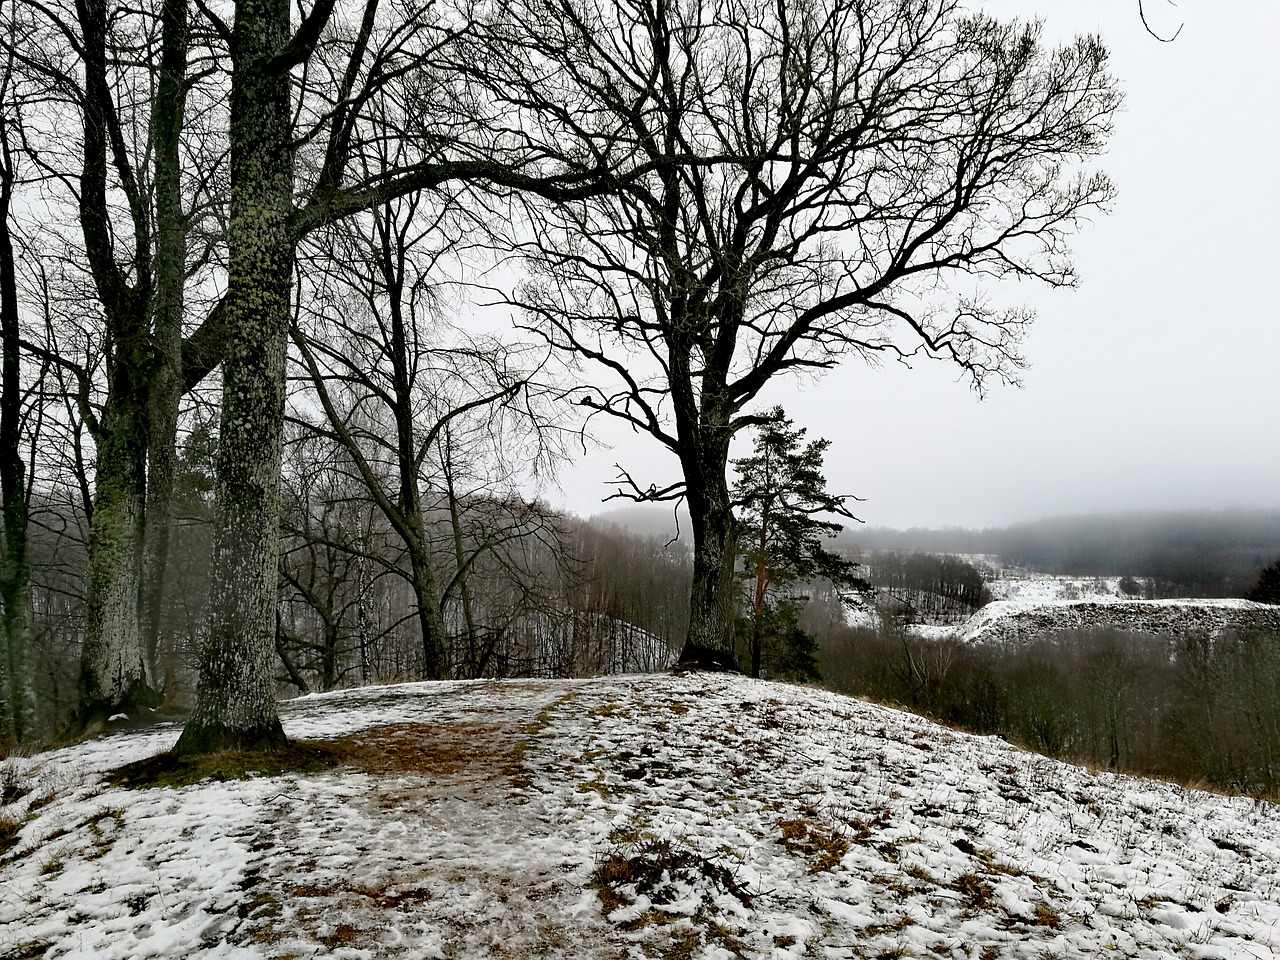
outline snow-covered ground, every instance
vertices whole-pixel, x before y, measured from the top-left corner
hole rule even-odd
[[[1037,573],[1021,568],[1001,567],[998,557],[981,554],[959,555],[984,573],[985,583],[993,601],[1016,601],[1024,603],[1040,603],[1052,601],[1093,602],[1117,602],[1131,599],[1120,589],[1118,577],[1071,577]],[[877,629],[882,625],[881,615],[873,603],[864,597],[854,596],[845,601],[845,624],[851,627]],[[956,637],[961,633],[959,624],[924,623],[911,625],[914,634],[931,638]]]
[[[993,575],[985,581],[993,600],[1013,600],[1029,602],[1055,601],[1059,600],[1104,602],[1129,599],[1120,588],[1118,577],[1102,577],[1084,578],[1039,574],[1019,569],[995,570]]]
[[[0,957],[183,957],[826,958],[1271,957],[1280,955],[1280,813],[1274,805],[1086,770],[1022,752],[998,740],[956,733],[905,713],[814,690],[718,675],[691,674],[570,681],[442,683],[365,689],[295,700],[283,706],[286,731],[298,738],[360,737],[353,765],[323,773],[138,791],[105,786],[103,770],[168,747],[177,728],[116,735],[2,765],[0,820],[21,825],[14,846],[0,857]]]
[[[1259,629],[1280,631],[1280,607],[1236,599],[1217,599],[1113,600],[1000,600],[991,602],[959,625],[916,624],[906,628],[912,635],[931,640],[953,639],[968,643],[1016,643],[1049,636],[1062,631],[1085,630],[1112,630],[1170,638],[1202,634],[1216,636],[1228,631]]]
[[[1108,629],[1167,637],[1200,634],[1218,635],[1228,630],[1266,629],[1280,632],[1280,607],[1235,599],[1180,599],[1138,600],[1124,594],[1116,577],[1070,577],[1041,574],[1018,568],[1000,568],[993,557],[969,554],[963,558],[983,570],[992,601],[961,623],[913,623],[906,628],[911,635],[930,640],[952,639],[967,642],[1019,642],[1063,631]],[[846,626],[873,629],[882,627],[882,613],[865,597],[849,597],[844,606]]]

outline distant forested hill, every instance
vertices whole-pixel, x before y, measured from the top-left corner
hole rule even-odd
[[[1081,515],[1044,519],[1003,528],[926,530],[858,529],[844,532],[838,543],[852,550],[894,549],[943,553],[977,553],[998,555],[1004,563],[1053,574],[1083,576],[1143,576],[1162,581],[1167,595],[1218,597],[1241,596],[1264,565],[1280,556],[1280,510],[1222,510]]]

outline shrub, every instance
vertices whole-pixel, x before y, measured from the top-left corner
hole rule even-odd
[[[930,641],[892,630],[843,630],[825,639],[821,649],[823,674],[830,689],[904,706],[977,733],[1004,735],[1047,754],[1076,762],[1275,796],[1280,787],[1280,633],[1258,630],[1220,637],[1198,636],[1176,640],[1127,634],[1112,630],[1068,631],[1013,645],[965,645]]]
[[[1245,594],[1245,599],[1268,604],[1280,605],[1280,559],[1277,559],[1261,570],[1257,579]]]

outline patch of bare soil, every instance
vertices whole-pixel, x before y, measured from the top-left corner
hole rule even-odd
[[[550,955],[584,957],[619,956],[589,931],[564,929],[565,900],[576,902],[583,883],[567,879],[576,865],[565,861],[566,846],[530,791],[524,756],[546,722],[546,709],[485,716],[484,720],[455,717],[443,723],[402,723],[366,729],[337,741],[344,759],[327,777],[351,780],[339,790],[310,792],[311,782],[298,783],[299,793],[277,797],[252,846],[266,852],[262,864],[248,872],[233,941],[268,946],[281,958],[354,947],[377,958],[411,956],[538,958]]]

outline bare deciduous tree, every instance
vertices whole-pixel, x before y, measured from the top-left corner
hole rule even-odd
[[[531,143],[569,169],[629,156],[639,174],[582,203],[527,204],[529,233],[512,242],[535,275],[510,298],[525,311],[530,328],[592,369],[577,402],[652,436],[679,460],[681,479],[665,487],[624,476],[622,492],[638,500],[683,497],[688,503],[696,546],[688,648],[728,649],[732,635],[733,562],[738,538],[725,475],[730,443],[736,432],[759,420],[748,409],[775,376],[828,369],[850,355],[869,361],[937,356],[959,367],[980,392],[991,381],[1015,381],[1022,362],[1018,344],[1032,317],[1026,309],[996,307],[981,285],[999,278],[1035,279],[1059,287],[1075,283],[1065,239],[1083,216],[1108,204],[1113,188],[1103,176],[1081,173],[1079,163],[1101,151],[1118,98],[1100,41],[1085,37],[1052,52],[1041,47],[1038,28],[964,13],[954,0],[807,0],[668,3],[664,0],[625,0],[617,4],[504,0],[501,19],[469,57],[471,78],[506,106],[502,136]]]
[[[28,551],[27,466],[22,448],[23,388],[20,371],[21,324],[13,238],[10,220],[17,174],[17,130],[22,121],[14,91],[11,55],[0,66],[0,351],[0,509],[3,538],[0,551],[0,745],[32,739],[37,727],[30,621],[30,565]],[[15,35],[18,27],[7,17],[0,19],[0,29]]]

